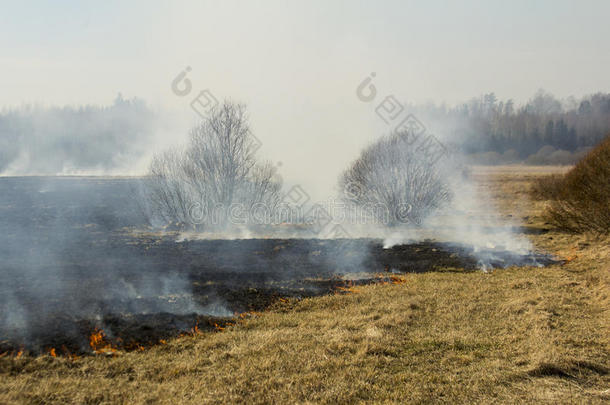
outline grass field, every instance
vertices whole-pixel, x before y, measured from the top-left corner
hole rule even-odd
[[[402,275],[403,283],[357,287],[352,293],[276,304],[271,310],[216,333],[205,333],[179,338],[146,351],[125,353],[114,357],[94,356],[72,359],[47,356],[0,357],[0,403],[221,403],[241,401],[251,403],[322,402],[343,403],[365,401],[394,402],[489,402],[602,403],[610,401],[610,240],[588,235],[570,235],[554,231],[540,218],[545,201],[530,202],[527,194],[529,185],[536,177],[565,169],[557,168],[497,167],[491,169],[475,168],[472,175],[481,177],[503,211],[535,231],[528,235],[536,247],[566,259],[568,263],[542,268],[510,268],[489,273],[445,272]]]

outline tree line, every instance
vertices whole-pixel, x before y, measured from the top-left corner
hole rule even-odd
[[[111,105],[107,106],[47,107],[38,105],[7,109],[0,112],[0,173],[7,172],[14,174],[45,174],[68,173],[73,171],[94,170],[105,171],[129,166],[136,159],[140,158],[148,148],[156,117],[155,113],[141,99],[125,99],[119,94]]]
[[[589,149],[601,142],[610,131],[610,94],[598,93],[578,99],[571,97],[565,100],[560,100],[544,90],[539,90],[528,102],[518,107],[512,100],[499,100],[493,92],[453,107],[434,105],[414,106],[413,110],[425,121],[439,123],[447,133],[446,139],[457,140],[456,146],[467,154],[478,154],[488,152],[504,154],[509,150],[514,159],[523,160],[539,152],[550,151],[578,152]]]

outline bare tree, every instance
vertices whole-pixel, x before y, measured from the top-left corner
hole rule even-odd
[[[403,132],[384,137],[363,150],[360,156],[340,177],[339,184],[344,193],[343,197],[346,203],[357,207],[359,212],[381,223],[392,226],[408,222],[418,224],[429,214],[450,198],[450,191],[440,175],[435,159],[419,149],[407,132]]]
[[[235,207],[248,212],[257,206],[273,212],[281,200],[280,191],[281,185],[274,175],[274,169],[271,164],[258,162],[255,156],[258,143],[250,132],[245,105],[225,102],[211,112],[205,120],[190,131],[188,146],[183,150],[170,150],[154,156],[149,170],[148,193],[152,215],[167,223],[172,223],[181,226],[191,225],[197,228],[219,226],[225,226],[230,219],[231,210]]]

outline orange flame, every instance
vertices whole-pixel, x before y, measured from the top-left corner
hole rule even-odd
[[[336,287],[336,291],[343,293],[359,293],[361,290],[357,288],[353,282],[354,281],[348,280],[345,284],[345,286],[340,286]]]
[[[89,336],[89,343],[94,353],[99,354],[117,354],[117,349],[113,348],[111,344],[105,341],[105,334],[102,329],[97,329]]]
[[[97,330],[92,333],[89,338],[89,342],[90,346],[93,350],[97,350],[98,347],[102,344],[104,335],[102,330]]]
[[[252,311],[246,311],[248,312],[243,312],[241,313],[235,312],[234,316],[238,317],[243,320],[247,318],[260,316],[261,314],[260,312]]]
[[[61,345],[63,346],[61,348],[65,356],[72,360],[75,360],[79,358],[79,356],[75,354],[71,353],[65,345]]]
[[[57,357],[56,350],[56,349],[52,347],[48,351],[50,356],[55,357]]]
[[[393,275],[389,277],[392,284],[402,284],[406,283],[406,280],[404,278],[397,276]]]
[[[198,321],[193,328],[191,328],[190,334],[193,336],[201,334],[201,332],[199,328],[198,327]]]
[[[379,285],[398,284],[404,284],[408,281],[403,277],[398,275],[395,275],[385,276],[381,274],[377,276]]]

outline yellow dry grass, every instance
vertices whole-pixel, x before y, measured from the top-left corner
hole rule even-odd
[[[405,284],[357,287],[359,292],[283,303],[257,317],[248,319],[222,332],[183,337],[143,352],[126,353],[116,357],[89,357],[76,360],[46,356],[13,358],[0,357],[0,403],[215,403],[238,402],[258,403],[359,402],[480,402],[607,403],[610,399],[610,240],[551,232],[530,236],[535,246],[571,260],[567,264],[541,268],[511,268],[490,273],[440,272],[404,276]],[[484,173],[479,168],[474,175],[486,176],[488,186],[505,213],[521,219],[531,228],[549,227],[539,217],[545,202],[530,202],[526,197],[528,183],[540,173],[507,169]]]

